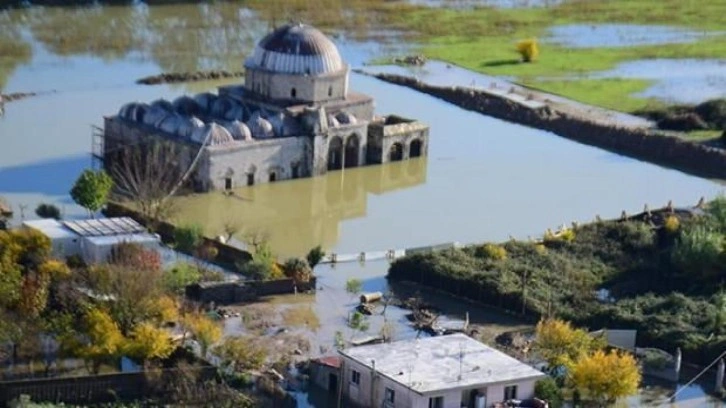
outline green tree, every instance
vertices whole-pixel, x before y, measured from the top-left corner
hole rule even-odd
[[[562,392],[556,381],[551,377],[547,377],[541,380],[540,380],[535,383],[535,396],[547,402],[550,408],[561,408],[563,401]]]
[[[199,282],[202,278],[202,274],[197,266],[184,262],[179,262],[164,271],[162,276],[162,280],[165,290],[171,293],[179,294],[183,294],[186,286]]]
[[[156,327],[147,322],[142,322],[132,329],[130,336],[125,343],[124,349],[129,356],[138,360],[145,366],[148,361],[155,359],[163,359],[168,357],[174,350],[174,346],[167,331]]]
[[[201,244],[203,240],[203,230],[201,226],[197,224],[193,224],[189,225],[184,225],[177,227],[174,231],[174,241],[177,247],[180,251],[190,253],[196,250]]]
[[[320,262],[326,254],[322,247],[318,245],[310,250],[306,256],[307,261],[309,266],[314,269]]]
[[[41,203],[36,207],[35,212],[36,215],[42,218],[47,218],[59,220],[61,217],[61,213],[58,207],[54,205],[45,203]]]
[[[113,187],[113,181],[109,175],[104,171],[95,171],[88,169],[83,171],[75,183],[70,192],[72,199],[81,206],[87,209],[92,216],[99,210],[100,210],[107,201],[110,193]]]
[[[703,225],[696,225],[682,229],[680,236],[676,242],[672,252],[673,263],[690,279],[705,279],[710,280],[716,277],[721,271],[721,258],[725,241],[723,235],[707,226]]]

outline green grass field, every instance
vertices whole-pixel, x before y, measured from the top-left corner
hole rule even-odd
[[[422,45],[421,51],[430,58],[445,60],[470,69],[488,74],[512,76],[522,83],[583,101],[619,110],[632,112],[653,105],[653,101],[636,98],[631,95],[646,88],[650,82],[643,80],[608,79],[581,79],[584,74],[610,69],[624,61],[659,58],[722,58],[726,53],[726,36],[724,32],[723,17],[726,13],[726,3],[714,0],[701,2],[669,0],[615,0],[600,2],[580,1],[576,0],[551,8],[448,10],[413,7],[386,14],[389,23],[404,30],[416,32]],[[668,25],[699,30],[721,31],[719,35],[710,36],[694,43],[602,48],[569,48],[540,42],[540,58],[534,63],[519,63],[515,45],[520,39],[545,37],[548,28],[559,24],[614,23]]]

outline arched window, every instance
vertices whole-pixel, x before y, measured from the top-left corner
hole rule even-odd
[[[296,98],[297,94],[296,88],[292,88],[290,94],[292,98]]]
[[[331,97],[333,93],[333,87],[331,86],[329,86],[328,92],[328,96]]]

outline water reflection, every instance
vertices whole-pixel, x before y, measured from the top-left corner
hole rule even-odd
[[[380,195],[422,184],[426,181],[427,162],[425,157],[386,165],[362,167],[331,172],[324,176],[312,178],[265,184],[236,189],[233,195],[226,195],[219,192],[178,198],[176,202],[180,212],[174,216],[178,221],[187,222],[194,221],[204,226],[206,232],[213,236],[224,234],[225,225],[235,225],[243,230],[238,239],[248,233],[263,231],[269,236],[271,244],[280,255],[287,256],[304,255],[315,242],[329,248],[336,245],[340,235],[340,223],[344,220],[367,217],[368,194]]]

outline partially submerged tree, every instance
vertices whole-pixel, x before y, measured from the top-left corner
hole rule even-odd
[[[209,347],[218,341],[222,335],[222,330],[220,325],[205,316],[198,314],[191,314],[184,317],[183,322],[182,322],[185,328],[200,345],[201,353],[203,357],[206,356]]]
[[[95,171],[88,169],[83,171],[75,183],[70,192],[71,197],[75,202],[88,210],[91,217],[106,204],[109,195],[114,185],[112,178],[104,171]]]
[[[325,252],[320,245],[318,245],[310,250],[306,256],[306,259],[310,267],[314,269],[326,255]]]
[[[297,283],[305,283],[309,282],[312,277],[312,271],[307,262],[299,258],[292,258],[287,260],[283,266],[284,275],[293,279]]]

